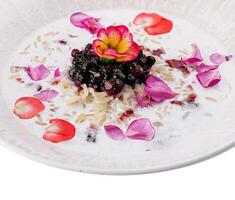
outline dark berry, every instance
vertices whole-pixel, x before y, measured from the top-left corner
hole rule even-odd
[[[122,91],[125,84],[129,85],[133,87],[137,84],[145,83],[150,71],[152,66],[155,62],[154,57],[144,55],[141,50],[137,58],[133,61],[121,63],[117,62],[113,60],[112,61],[108,60],[100,59],[97,55],[93,53],[92,44],[88,44],[82,51],[75,49],[71,52],[72,58],[72,67],[69,71],[69,76],[79,88],[81,84],[85,84],[89,87],[92,87],[95,91],[100,92],[106,91],[108,95],[115,95]]]
[[[79,51],[78,49],[73,49],[71,53],[72,58],[73,57],[76,57],[78,55]]]
[[[105,83],[105,89],[108,95],[114,95],[120,93],[124,86],[124,84],[121,80],[117,79],[113,79],[108,81]]]
[[[156,60],[153,56],[148,56],[147,59],[146,64],[149,66],[151,66],[155,64]]]
[[[130,70],[134,76],[138,77],[139,76],[143,73],[143,68],[142,67],[138,65],[135,65],[131,67]]]
[[[140,65],[146,64],[147,60],[147,57],[145,55],[141,55],[143,56],[139,57],[138,62]]]
[[[130,85],[131,85],[135,84],[136,78],[133,74],[129,74],[127,77],[126,83]]]

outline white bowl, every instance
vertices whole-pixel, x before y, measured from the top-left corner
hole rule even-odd
[[[235,143],[235,124],[233,119],[235,112],[235,107],[233,106],[235,81],[233,78],[235,70],[231,68],[224,70],[224,75],[229,85],[229,98],[223,102],[225,108],[218,111],[216,117],[211,120],[211,124],[203,117],[197,119],[205,122],[206,129],[202,132],[194,127],[193,131],[187,134],[183,134],[180,129],[176,142],[166,142],[169,140],[157,140],[155,144],[155,150],[146,154],[146,151],[128,152],[125,153],[122,144],[115,144],[111,141],[108,141],[107,148],[100,151],[98,147],[94,148],[88,145],[83,147],[76,148],[76,145],[72,142],[65,145],[47,143],[40,139],[39,134],[34,132],[33,127],[31,132],[14,117],[7,101],[7,97],[9,90],[13,90],[12,86],[1,80],[0,105],[0,143],[10,149],[31,159],[53,166],[66,169],[91,173],[108,174],[133,174],[155,172],[163,171],[185,166],[207,159],[220,153],[232,147]],[[174,17],[185,20],[190,23],[202,29],[209,34],[224,47],[223,52],[231,53],[235,53],[235,1],[229,1],[219,0],[207,1],[199,0],[195,1],[191,0],[151,0],[147,1],[137,0],[121,0],[117,1],[113,0],[108,1],[104,0],[94,1],[96,0],[74,0],[70,1],[62,0],[43,0],[39,1],[31,0],[26,1],[20,0],[1,1],[0,24],[0,79],[3,80],[4,70],[9,70],[9,62],[13,53],[22,41],[29,37],[32,33],[54,21],[67,16],[77,11],[95,10],[104,9],[136,9],[146,11],[150,10],[162,13],[174,19]],[[127,145],[132,148],[135,143],[133,142]],[[192,35],[187,35],[193,39],[198,36]],[[141,148],[146,145],[141,144]],[[114,150],[109,152],[109,148]],[[136,143],[138,148],[139,142]],[[13,106],[13,102],[9,104]]]

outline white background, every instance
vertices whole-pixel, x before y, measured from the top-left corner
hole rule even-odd
[[[135,176],[111,176],[84,174],[58,169],[40,164],[22,157],[5,149],[6,148],[0,147],[0,200],[87,200],[141,200],[162,200],[166,199],[173,200],[235,200],[235,148],[207,161],[189,167],[161,173]]]

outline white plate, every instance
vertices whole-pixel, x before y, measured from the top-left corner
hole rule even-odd
[[[235,124],[233,120],[235,109],[233,105],[235,84],[234,77],[234,62],[224,64],[221,68],[223,79],[219,86],[206,90],[202,89],[197,82],[195,87],[199,98],[200,107],[196,108],[175,109],[170,116],[166,118],[164,126],[157,129],[157,138],[150,142],[131,140],[126,140],[122,142],[115,142],[111,140],[102,132],[98,135],[96,143],[86,143],[82,125],[78,125],[78,133],[74,139],[64,143],[56,144],[49,143],[42,140],[43,128],[35,125],[34,121],[20,121],[11,113],[15,100],[21,96],[32,95],[32,91],[25,90],[20,85],[9,79],[9,70],[11,65],[35,65],[35,60],[31,63],[29,58],[18,54],[21,49],[34,41],[37,36],[52,31],[60,31],[56,39],[65,39],[68,32],[78,34],[81,38],[69,41],[69,45],[73,48],[80,48],[90,40],[83,31],[75,28],[69,24],[68,18],[73,12],[86,10],[89,14],[102,17],[104,25],[114,22],[126,24],[131,21],[135,15],[141,11],[154,11],[160,13],[174,21],[174,30],[168,35],[152,38],[161,42],[161,46],[165,47],[169,55],[174,58],[180,49],[190,49],[190,43],[197,43],[201,48],[205,57],[217,51],[225,54],[234,53],[235,49],[235,40],[234,36],[235,28],[235,15],[234,11],[235,3],[221,0],[209,1],[192,1],[188,0],[182,1],[177,0],[165,1],[150,1],[146,2],[126,0],[120,1],[83,1],[47,0],[37,1],[29,0],[26,4],[23,0],[6,1],[1,3],[0,50],[1,60],[0,77],[1,81],[0,102],[0,143],[8,148],[34,160],[57,167],[78,171],[103,174],[133,174],[155,172],[178,168],[204,160],[224,151],[233,146],[235,141]],[[58,65],[65,68],[69,65],[69,49],[67,48],[55,56],[46,61],[47,65]],[[154,116],[151,110],[145,110],[145,116],[149,116],[153,120]],[[34,53],[43,54],[39,47]],[[184,122],[183,119],[190,110],[190,114]],[[206,97],[213,97],[216,101],[210,99]],[[157,44],[149,43],[150,47]],[[174,88],[174,83],[169,85]]]

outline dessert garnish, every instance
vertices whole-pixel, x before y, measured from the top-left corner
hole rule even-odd
[[[126,26],[121,25],[119,26],[111,26],[105,29],[105,28],[100,29],[97,35],[98,39],[94,40],[92,44],[87,44],[84,50],[74,49],[71,54],[73,58],[72,63],[73,65],[69,72],[69,75],[76,85],[80,85],[84,84],[95,89],[95,91],[100,92],[106,91],[108,95],[115,95],[121,92],[125,85],[129,85],[133,87],[137,84],[145,83],[151,69],[155,62],[155,58],[152,56],[145,56],[140,46],[133,41],[133,37]]]

